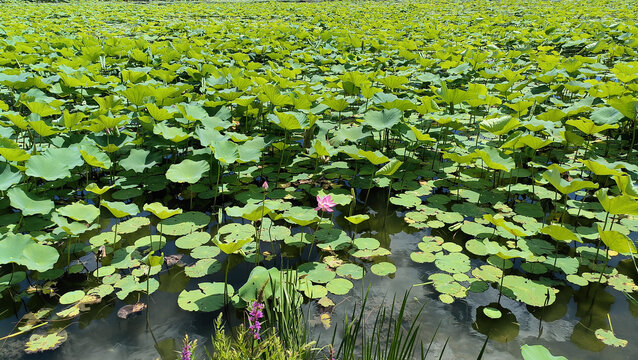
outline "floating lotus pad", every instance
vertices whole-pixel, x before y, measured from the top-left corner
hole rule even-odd
[[[188,234],[206,226],[209,224],[211,219],[209,215],[201,212],[188,212],[176,215],[167,219],[161,221],[157,226],[159,231],[164,235],[179,236]]]

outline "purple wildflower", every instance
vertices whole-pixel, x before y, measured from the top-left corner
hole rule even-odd
[[[189,339],[188,335],[185,335],[184,340],[183,347],[180,353],[180,359],[183,360],[193,360],[193,352],[195,348],[197,345],[197,340],[189,341]]]
[[[253,301],[251,309],[249,312],[249,322],[250,324],[249,329],[255,340],[260,340],[261,323],[259,320],[263,318],[263,310],[264,304],[257,302],[259,301]]]

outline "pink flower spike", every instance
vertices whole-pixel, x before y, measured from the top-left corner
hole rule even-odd
[[[316,200],[317,198],[318,206],[313,210],[320,210],[328,212],[333,212],[333,208],[337,205],[331,200],[331,195],[321,196],[317,195]]]
[[[264,190],[268,190],[269,186],[267,181],[264,181],[263,185],[262,183],[262,187]]]

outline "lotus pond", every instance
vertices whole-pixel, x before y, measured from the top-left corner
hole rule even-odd
[[[0,29],[0,359],[146,359],[174,357],[176,344],[187,331],[205,344],[219,311],[238,322],[251,302],[272,297],[279,278],[293,279],[317,336],[329,341],[334,326],[369,287],[372,306],[410,289],[407,318],[414,317],[422,306],[419,337],[427,341],[439,325],[434,348],[447,348],[442,358],[475,358],[488,335],[488,358],[520,358],[521,344],[543,344],[554,354],[574,359],[628,359],[637,357],[638,269],[635,260],[638,217],[636,126],[638,107],[638,9],[633,1],[429,1],[294,3],[156,3],[76,2],[60,4],[1,3]]]

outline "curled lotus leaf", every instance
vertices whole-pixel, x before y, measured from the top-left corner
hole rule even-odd
[[[36,196],[23,190],[22,188],[14,187],[7,191],[11,206],[21,211],[24,216],[35,215],[40,214],[45,215],[50,213],[54,207],[54,202],[48,199],[40,199]]]
[[[162,204],[158,202],[154,202],[143,206],[143,210],[148,211],[152,213],[157,217],[162,220],[164,220],[171,217],[183,213],[182,209],[170,209]]]
[[[123,202],[113,202],[102,200],[99,205],[108,209],[115,217],[120,218],[128,216],[133,216],[139,214],[139,209],[137,205],[133,203],[127,204]]]

